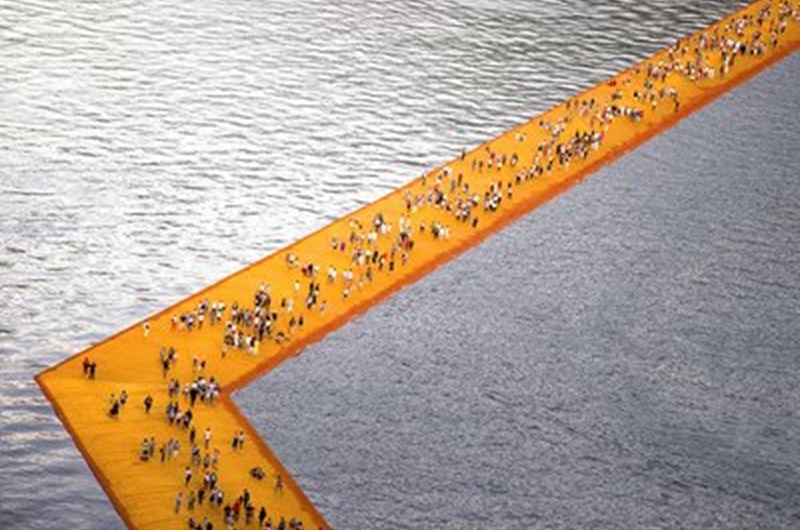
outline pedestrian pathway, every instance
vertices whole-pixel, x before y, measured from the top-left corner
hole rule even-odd
[[[614,77],[410,182],[405,186],[297,242],[39,374],[37,380],[126,524],[132,528],[328,528],[325,521],[229,398],[231,393],[392,294],[576,183],[598,167],[617,158],[800,46],[800,1],[758,1],[721,22],[682,40]]]

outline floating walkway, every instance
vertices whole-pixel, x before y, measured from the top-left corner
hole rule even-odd
[[[230,394],[408,284],[415,281],[593,172],[800,47],[800,1],[759,1],[703,31],[682,40],[620,74],[488,142],[299,241],[37,375],[38,382],[127,526],[140,529],[185,529],[190,520],[212,522],[215,529],[225,528],[226,509],[235,528],[258,528],[261,506],[275,529],[283,518],[287,528],[328,529],[327,523],[233,403]],[[237,500],[245,491],[255,513],[252,525],[245,524],[246,510]],[[141,459],[143,439],[154,440],[152,457]],[[116,415],[109,413],[124,391],[129,398]],[[209,504],[210,493],[224,492],[220,507]],[[84,371],[84,360],[97,365],[93,379]],[[244,446],[233,448],[232,438],[243,431]],[[212,471],[218,479],[214,488],[203,481]],[[221,386],[218,396],[209,386],[212,376]],[[146,412],[143,402],[148,395],[153,399],[152,411]],[[199,397],[192,407],[189,390],[191,384]],[[168,392],[168,383],[179,381],[177,394]],[[250,474],[255,467],[265,473],[261,479]],[[173,422],[168,421],[166,409],[172,403]],[[195,430],[194,451],[190,436],[192,426]],[[207,444],[204,436],[207,428],[212,435]]]

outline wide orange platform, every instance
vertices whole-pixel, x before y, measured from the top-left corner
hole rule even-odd
[[[788,2],[759,1],[701,32],[680,41],[614,77],[432,171],[396,191],[149,318],[148,334],[142,321],[39,374],[37,380],[126,524],[132,528],[186,528],[189,517],[212,520],[215,528],[225,528],[222,508],[203,504],[188,512],[187,494],[202,488],[203,465],[194,466],[189,486],[185,486],[184,471],[191,461],[188,431],[169,425],[164,411],[170,400],[166,385],[172,377],[189,384],[201,371],[193,369],[192,357],[207,360],[203,373],[222,382],[222,395],[216,404],[197,403],[192,410],[201,457],[219,449],[217,472],[226,503],[232,503],[246,487],[257,510],[264,505],[275,528],[280,518],[301,520],[305,529],[329,527],[230,399],[231,393],[407,284],[414,281],[567,188],[603,164],[615,159],[800,46],[800,0]],[[269,313],[271,330],[250,347],[222,346],[233,304],[253,312],[255,292],[262,286],[270,292],[270,307],[253,326],[246,322],[230,324],[245,340],[253,335]],[[212,325],[207,311],[202,329],[173,328],[172,315],[197,314],[197,306],[203,299],[226,306],[221,322]],[[173,437],[181,442],[180,454],[162,463],[158,451],[149,462],[138,458],[143,438],[154,436],[157,448]],[[108,415],[112,392],[117,398],[123,389],[131,396],[116,419]],[[159,350],[174,347],[179,356],[166,376],[162,373]],[[81,364],[85,357],[98,364],[94,380],[85,377]],[[234,432],[246,432],[244,450],[234,450],[230,444]],[[267,476],[261,481],[248,474],[253,467],[262,467]],[[142,404],[146,394],[154,398],[153,410],[147,415]],[[208,450],[204,448],[203,431],[209,426],[213,436]],[[176,397],[182,412],[190,408],[188,396]],[[177,514],[174,500],[180,490],[185,496]],[[285,482],[281,491],[274,486],[279,473]],[[242,517],[235,527],[245,527]]]

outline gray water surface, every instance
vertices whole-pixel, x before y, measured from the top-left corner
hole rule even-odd
[[[0,473],[0,528],[120,528],[119,519],[32,379],[36,372],[303,235],[505,129],[520,122],[742,5],[734,0],[675,2],[668,0],[622,1],[600,6],[588,1],[330,2],[155,0],[113,3],[6,0],[0,3]],[[285,454],[314,495],[341,496],[342,503],[322,502],[326,515],[343,529],[361,524],[334,480],[313,477]],[[732,343],[741,329],[756,328],[769,339],[761,349],[784,347],[786,320],[775,320],[767,305],[750,301],[753,316],[731,328]],[[763,271],[780,268],[779,255],[793,255],[798,244],[782,231],[772,228],[750,234],[763,246]],[[548,314],[557,327],[586,300],[562,288],[578,280],[565,279],[539,293],[553,304]],[[577,266],[576,255],[550,253],[550,266],[594,279],[599,290],[617,293],[593,267]],[[390,526],[420,513],[399,494],[382,502],[387,511],[367,510]],[[511,503],[512,496],[492,507],[498,518],[525,520],[532,505],[544,522],[548,516],[536,502]],[[776,196],[759,182],[742,200],[749,209],[772,208]],[[660,317],[665,322],[702,322],[695,310],[672,302]],[[789,282],[764,274],[774,299],[790,305],[797,297]],[[627,270],[643,284],[658,286],[648,253]],[[640,208],[638,183],[616,197],[616,215]],[[681,264],[671,240],[658,238],[661,220],[651,242],[661,260]],[[597,213],[591,200],[570,216],[565,226],[590,226]],[[425,336],[446,333],[463,342],[460,331],[427,314],[438,328],[422,327],[413,333]],[[755,368],[794,373],[788,362],[746,357]],[[694,249],[711,264],[728,259],[725,249],[717,244]],[[773,113],[773,101],[750,99],[740,112]],[[310,463],[325,458],[308,434],[302,435]],[[580,394],[586,383],[563,374],[563,392]],[[737,169],[729,158],[700,154],[723,169]],[[567,486],[587,476],[564,477],[563,497],[582,496]],[[738,289],[746,275],[711,276]],[[451,501],[456,507],[487,502],[453,494]],[[611,305],[602,318],[623,323],[631,312],[615,313]],[[592,247],[592,252],[617,260],[619,248]],[[579,248],[566,231],[556,232],[565,248]],[[658,350],[642,331],[641,354]],[[612,333],[598,341],[615,347],[623,339]],[[740,139],[764,148],[765,140],[743,133]],[[716,196],[717,188],[708,187],[689,198]],[[709,230],[690,207],[697,231]],[[668,215],[683,206],[670,203],[659,206]],[[695,133],[714,137],[717,129],[698,127]],[[777,422],[778,432],[793,434],[792,425]],[[466,437],[471,432],[453,427],[451,437]],[[484,320],[478,306],[470,327]],[[734,367],[744,362],[740,354],[731,354]],[[726,225],[729,218],[720,216],[712,225]],[[367,411],[363,421],[373,424],[375,415]],[[413,479],[424,493],[425,478]],[[379,441],[372,451],[389,450]]]
[[[418,529],[786,529],[800,528],[800,109],[800,53],[793,56],[591,178],[343,328],[236,395],[238,402],[335,529]]]

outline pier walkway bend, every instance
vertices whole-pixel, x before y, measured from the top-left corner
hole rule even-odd
[[[232,402],[231,393],[382,300],[574,184],[599,167],[623,154],[800,47],[800,0],[759,1],[700,32],[680,40],[629,69],[410,182],[409,184],[37,375],[37,381],[127,526],[138,529],[256,527],[306,529],[328,528],[328,524]]]

